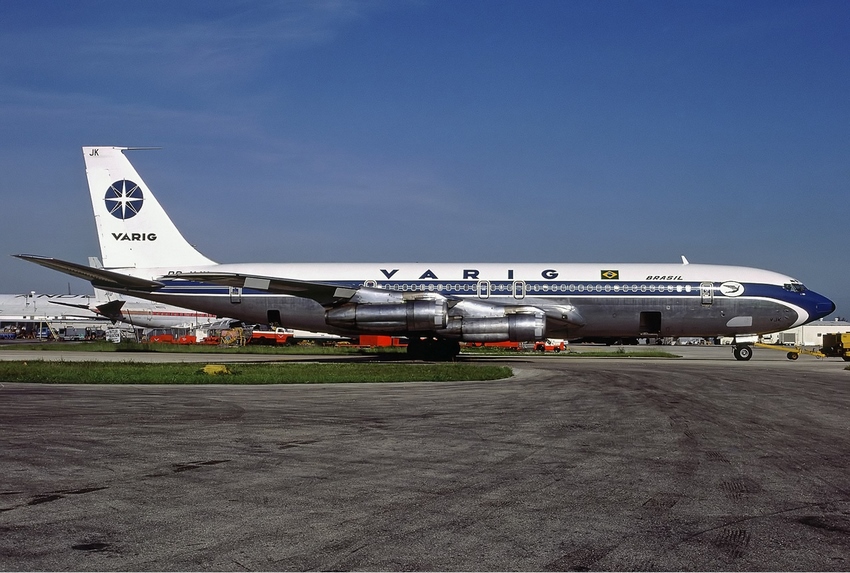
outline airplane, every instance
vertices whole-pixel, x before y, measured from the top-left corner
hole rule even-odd
[[[215,315],[140,299],[124,298],[96,289],[94,295],[50,294],[32,292],[28,294],[8,294],[0,295],[0,323],[15,322],[84,322],[91,323],[120,322],[142,328],[175,328],[207,325],[218,320]]]
[[[42,294],[32,291],[26,294],[0,294],[0,323],[69,322],[83,322],[90,323],[98,317],[92,314],[81,315],[77,312],[58,307],[53,305],[57,304],[74,307],[92,304],[94,296],[88,295],[58,294]]]
[[[87,280],[99,288],[254,323],[275,323],[284,327],[342,335],[377,334],[409,337],[408,354],[412,359],[453,360],[460,351],[460,342],[535,341],[553,337],[568,339],[655,337],[734,337],[734,357],[739,360],[749,360],[758,335],[783,330],[827,316],[835,310],[835,304],[788,275],[758,268],[690,263],[683,255],[681,264],[595,263],[237,263],[217,263],[200,253],[182,235],[126,156],[131,147],[82,147],[104,268],[98,269],[45,256],[20,254],[16,257]]]

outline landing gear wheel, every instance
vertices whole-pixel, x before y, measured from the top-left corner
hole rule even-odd
[[[752,357],[752,348],[747,345],[743,345],[734,347],[733,353],[736,359],[740,361],[749,361]]]
[[[794,352],[788,352],[787,354],[787,358],[790,360],[796,360],[799,358],[799,354]]]

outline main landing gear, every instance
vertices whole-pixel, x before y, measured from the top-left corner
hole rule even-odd
[[[733,346],[733,353],[735,358],[740,361],[749,361],[752,357],[753,351],[751,346],[747,344]]]
[[[408,356],[413,359],[432,361],[453,361],[460,352],[460,345],[458,341],[445,339],[436,337],[423,337],[411,336],[408,341],[407,352]]]

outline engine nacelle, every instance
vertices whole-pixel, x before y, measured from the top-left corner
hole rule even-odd
[[[328,325],[351,330],[358,330],[392,332],[431,332],[445,328],[447,321],[447,304],[444,298],[434,300],[413,300],[392,304],[348,304],[326,311],[325,318]]]
[[[541,314],[511,314],[506,316],[490,318],[470,318],[466,317],[453,319],[445,330],[440,333],[445,336],[471,342],[491,342],[508,341],[521,342],[539,340],[545,337],[546,328],[545,316]]]

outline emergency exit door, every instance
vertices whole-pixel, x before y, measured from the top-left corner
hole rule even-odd
[[[701,301],[702,305],[707,306],[711,305],[713,302],[713,282],[702,282],[700,285],[700,291]]]

